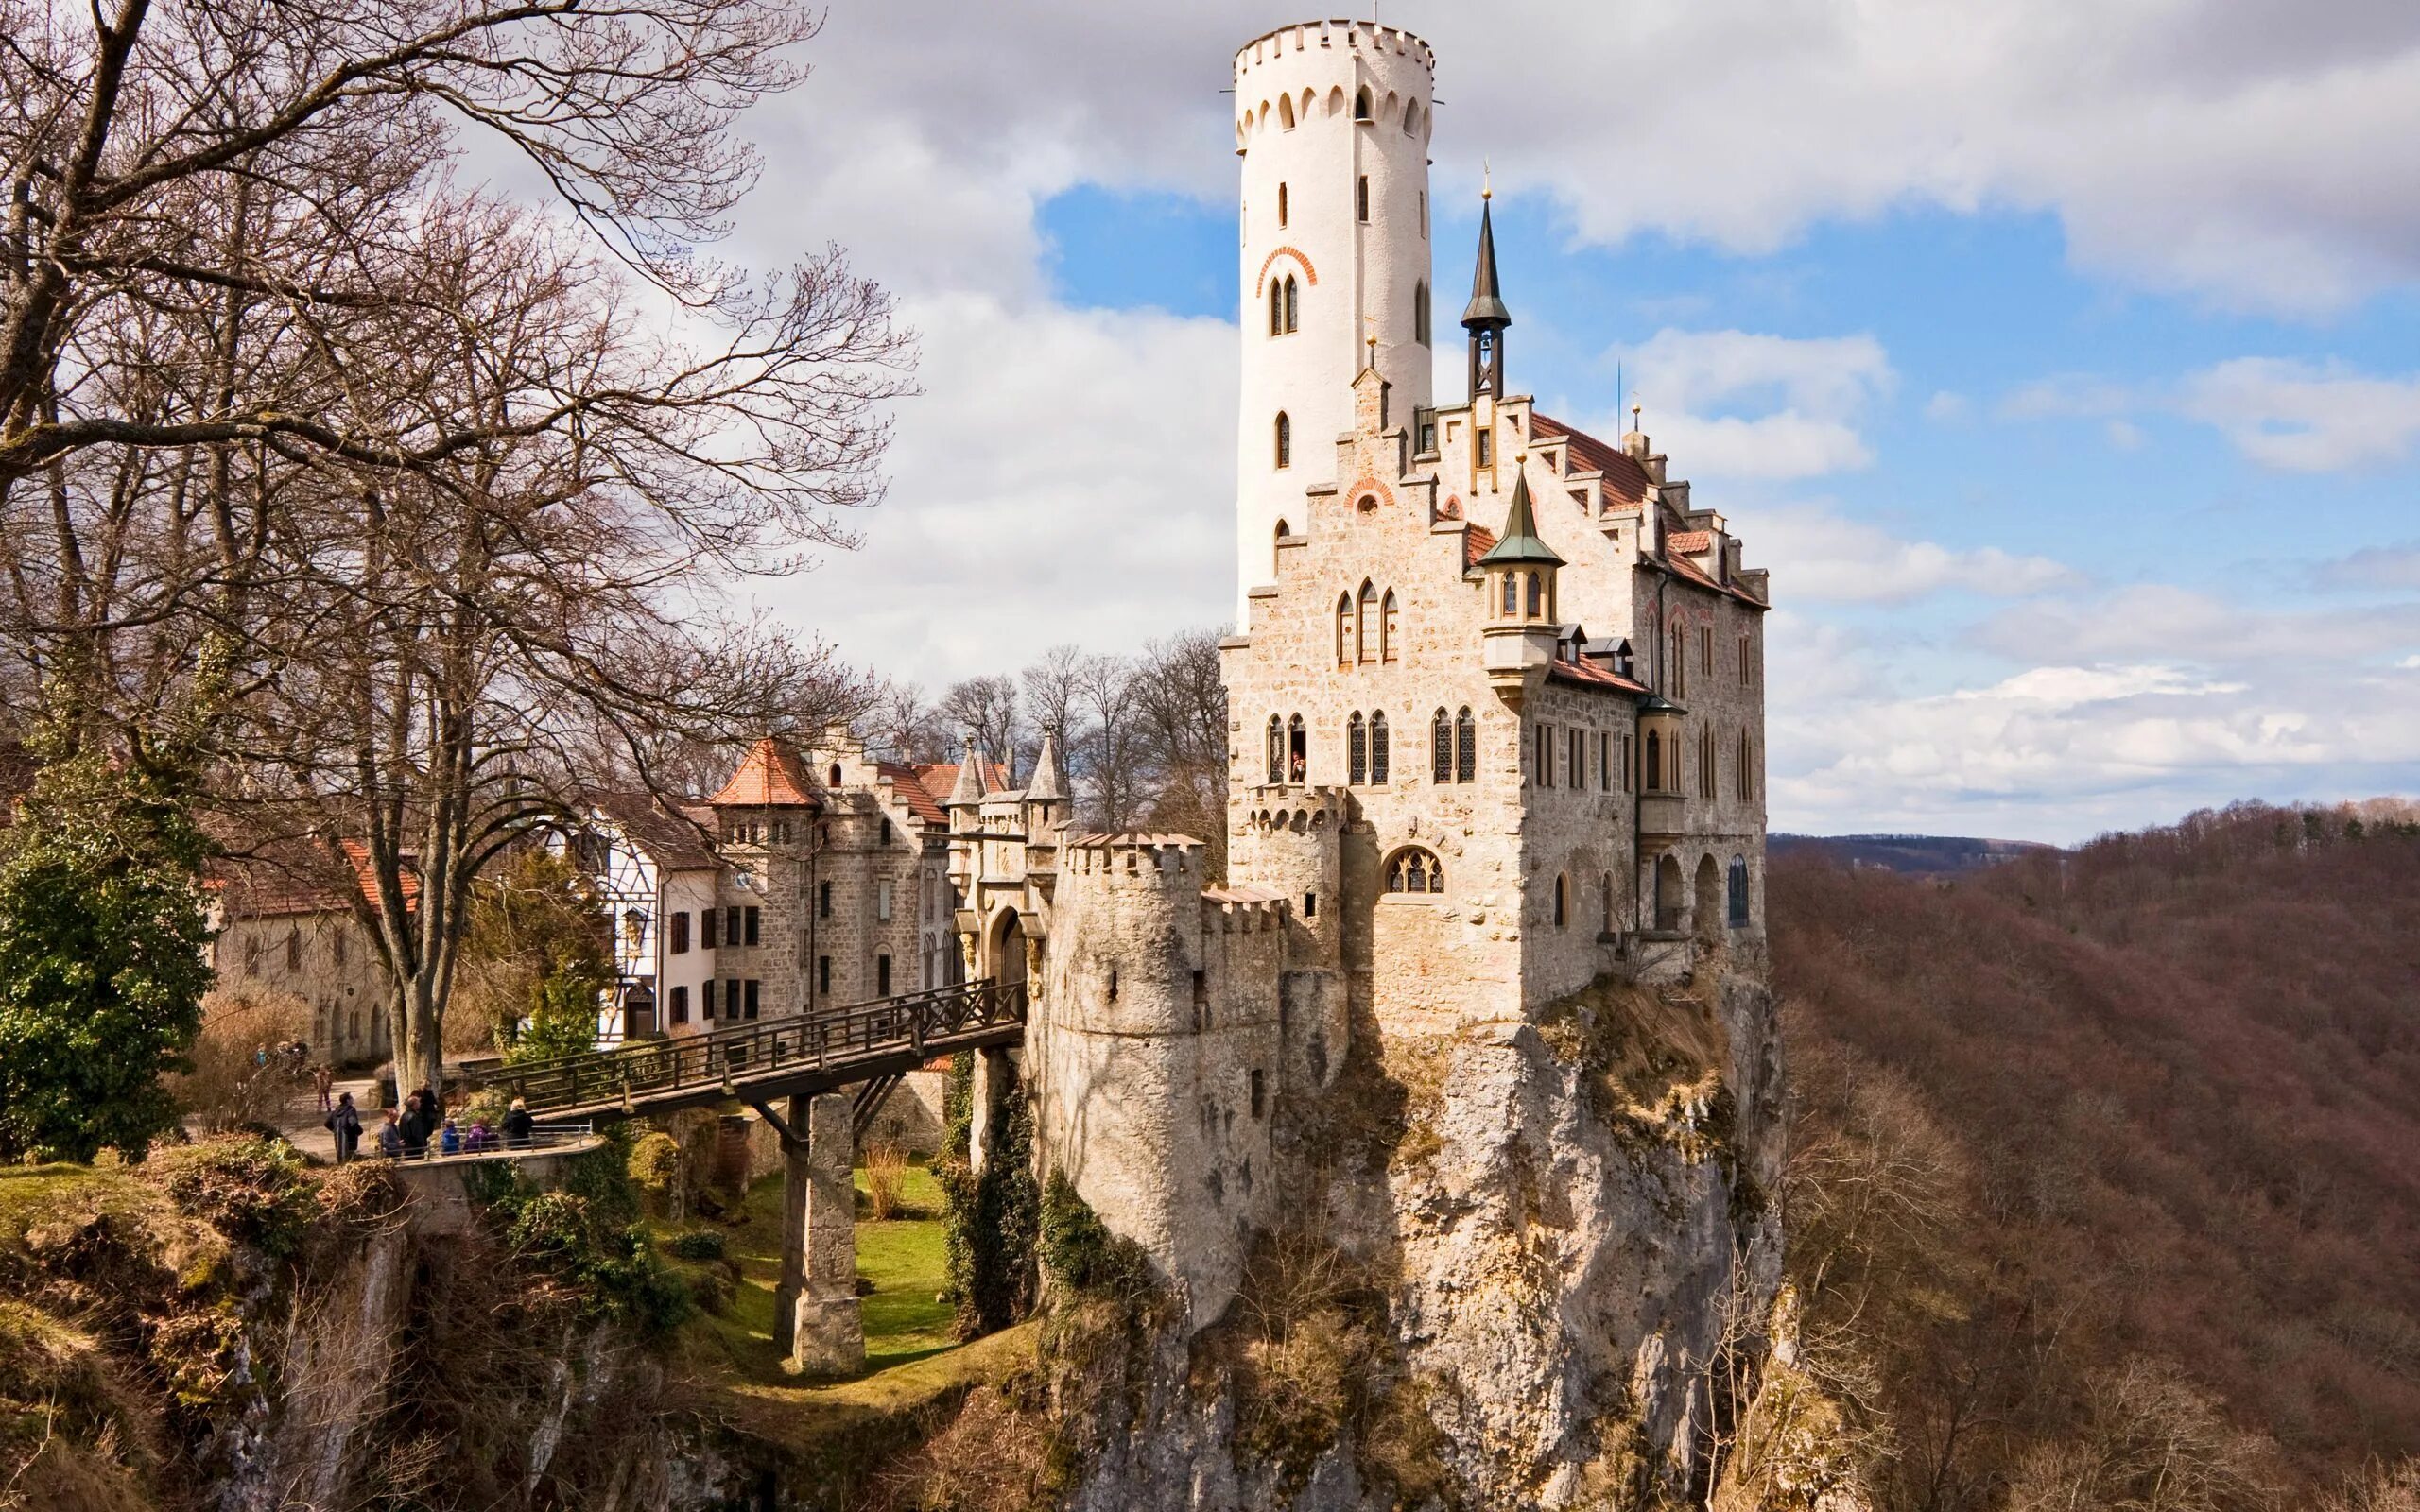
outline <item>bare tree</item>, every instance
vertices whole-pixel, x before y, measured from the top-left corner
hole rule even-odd
[[[832,249],[763,282],[693,254],[754,177],[754,156],[729,129],[748,103],[802,77],[783,54],[816,24],[777,0],[361,0],[336,7],[293,0],[121,0],[83,14],[31,0],[0,0],[0,162],[12,190],[0,264],[0,536],[10,677],[124,745],[208,689],[218,773],[266,832],[306,831],[365,870],[364,917],[391,972],[402,1074],[431,1076],[467,888],[481,868],[604,774],[648,781],[666,752],[858,712],[829,654],[718,616],[719,584],[737,574],[788,572],[853,541],[839,515],[878,497],[883,402],[904,391],[909,352],[884,296]],[[532,163],[582,234],[451,187],[457,131],[468,126]]]
[[[865,712],[856,721],[860,735],[876,754],[894,760],[920,765],[948,761],[950,734],[940,711],[926,700],[919,684],[887,679],[872,691]]]
[[[954,682],[940,701],[941,715],[949,728],[953,746],[959,736],[972,732],[991,759],[1016,767],[1030,729],[1020,704],[1018,681],[1009,676],[981,676]]]
[[[1156,828],[1195,834],[1208,842],[1214,873],[1223,875],[1225,853],[1225,809],[1229,751],[1228,710],[1215,630],[1193,630],[1148,643],[1132,682],[1132,698],[1146,745],[1158,796],[1149,806],[1150,822]]]

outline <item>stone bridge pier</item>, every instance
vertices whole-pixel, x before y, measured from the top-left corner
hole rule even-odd
[[[785,1158],[783,1254],[775,1305],[775,1341],[788,1371],[810,1376],[850,1376],[864,1367],[866,1349],[856,1280],[853,1104],[845,1091],[787,1098],[787,1117],[775,1117],[769,1108],[758,1107],[781,1136]]]

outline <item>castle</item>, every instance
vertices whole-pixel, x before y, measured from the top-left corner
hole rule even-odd
[[[1068,1177],[1112,1228],[1140,1242],[1203,1322],[1233,1296],[1252,1233],[1275,1226],[1282,1197],[1270,1131],[1282,1107],[1329,1091],[1360,1033],[1402,1040],[1521,1023],[1602,976],[1672,980],[1708,948],[1760,955],[1764,920],[1763,630],[1768,588],[1718,512],[1700,508],[1635,427],[1611,446],[1543,413],[1510,385],[1508,304],[1484,203],[1464,331],[1469,394],[1456,405],[1434,404],[1428,163],[1434,55],[1417,37],[1373,22],[1290,25],[1253,40],[1235,57],[1236,147],[1242,163],[1239,631],[1221,645],[1230,717],[1227,877],[1212,885],[1200,842],[1181,835],[1080,833],[1049,749],[1026,792],[986,790],[983,753],[971,747],[948,803],[948,878],[971,974],[1028,982],[1031,1007],[1022,1068],[1041,1161]]]

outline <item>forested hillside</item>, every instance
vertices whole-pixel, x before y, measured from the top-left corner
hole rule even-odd
[[[1775,861],[1770,898],[1777,984],[1786,995],[1798,1108],[1788,1218],[1809,1359],[1859,1406],[1880,1502],[1890,1509],[2407,1506],[2413,1488],[2397,1461],[2420,1450],[2420,835],[2391,815],[2240,807],[1948,881],[1845,869],[1814,857]]]

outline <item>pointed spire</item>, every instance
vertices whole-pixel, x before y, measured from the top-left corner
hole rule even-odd
[[[1056,727],[1046,726],[1035,768],[1026,791],[1028,800],[1059,800],[1064,797],[1064,785],[1061,768],[1061,759]]]
[[[1501,297],[1492,229],[1492,214],[1487,196],[1483,196],[1482,216],[1471,300],[1461,323],[1468,330],[1493,329],[1499,332],[1512,323],[1512,318]]]
[[[1564,560],[1537,535],[1532,507],[1524,471],[1516,474],[1515,488],[1500,539],[1476,564],[1481,567],[1530,563],[1552,566],[1564,565]]]
[[[963,736],[962,756],[948,802],[949,807],[979,806],[987,789],[984,778],[985,758],[977,733],[970,730]]]

